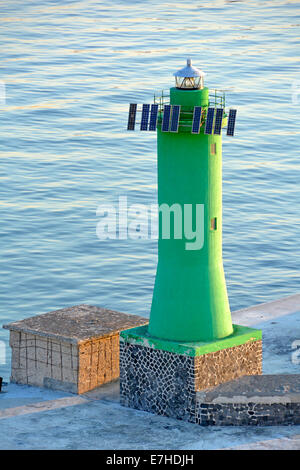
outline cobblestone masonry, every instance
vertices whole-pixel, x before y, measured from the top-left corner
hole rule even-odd
[[[287,402],[279,403],[255,403],[251,402],[247,403],[221,403],[217,404],[197,403],[195,417],[196,415],[196,423],[204,426],[211,425],[215,425],[219,426],[224,425],[238,426],[239,425],[260,425],[264,426],[269,425],[273,426],[284,425],[300,425],[300,401],[297,403],[291,403]]]
[[[242,345],[229,348],[195,357],[195,389],[197,391],[218,385],[218,384],[223,383],[244,375],[254,375],[262,373],[262,340],[250,341]]]
[[[111,381],[119,377],[119,331],[132,327],[147,324],[148,320],[141,317],[135,316],[87,305],[80,305],[29,318],[3,326],[10,330],[10,345],[12,349],[11,381],[18,383],[63,390],[75,393],[83,393],[96,387]]]
[[[137,345],[133,345],[120,341],[120,401],[122,405],[162,415],[188,420],[195,405],[195,401],[196,395],[194,385],[194,358],[190,356],[179,355],[166,351],[153,349]]]
[[[126,342],[120,341],[120,392],[122,405],[195,423],[203,426],[212,425],[300,425],[300,375],[261,375],[261,341],[248,342],[243,345],[223,350],[218,353],[212,353],[194,357],[151,348]],[[214,386],[224,369],[223,378],[227,380],[231,375],[238,377]],[[241,375],[245,373],[255,375]]]
[[[261,365],[262,345],[261,340],[247,342],[241,345],[215,352],[194,357],[187,355],[179,354],[130,343],[121,339],[120,344],[120,398],[122,405],[158,414],[199,423],[199,404],[196,400],[196,392],[205,388],[214,386],[242,375],[261,374]]]

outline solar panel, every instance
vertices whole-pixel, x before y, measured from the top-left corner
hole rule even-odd
[[[204,133],[207,134],[211,134],[212,132],[214,116],[215,108],[208,108],[206,119],[205,128]]]
[[[179,105],[173,105],[172,108],[172,113],[170,131],[173,132],[178,132],[179,123],[180,111],[181,106]]]
[[[169,130],[170,121],[171,109],[171,105],[166,105],[164,106],[164,110],[163,117],[162,126],[161,130],[164,132],[168,132]]]
[[[201,119],[202,111],[202,107],[200,106],[196,106],[194,107],[193,120],[191,133],[195,134],[199,134],[200,130]]]
[[[214,134],[220,135],[221,133],[222,124],[223,114],[224,111],[223,108],[217,108],[216,113],[215,123],[214,128]]]
[[[150,105],[148,104],[143,104],[142,108],[142,112],[140,128],[141,131],[147,131],[148,127],[149,113],[150,109]]]
[[[149,131],[155,131],[156,129],[158,113],[158,105],[156,104],[152,104],[151,107],[150,118],[149,127]]]
[[[234,135],[234,131],[235,125],[236,114],[237,110],[233,109],[231,109],[230,108],[229,113],[227,128],[227,135],[232,136]]]
[[[133,103],[131,103],[129,109],[128,123],[127,130],[134,130],[135,126],[136,114],[137,108],[137,104]]]

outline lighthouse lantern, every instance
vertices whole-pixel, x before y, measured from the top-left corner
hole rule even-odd
[[[178,71],[174,74],[175,78],[176,88],[181,89],[187,90],[198,89],[202,89],[204,86],[204,72],[192,66],[191,59],[188,59],[186,67]]]

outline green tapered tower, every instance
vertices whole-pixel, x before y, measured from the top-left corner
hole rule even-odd
[[[174,204],[180,205],[182,217],[182,239],[174,239],[174,228],[170,230],[170,239],[163,239],[163,212],[159,220],[158,264],[148,331],[150,335],[170,340],[181,341],[201,341],[224,338],[233,332],[222,261],[222,139],[221,134],[205,133],[205,119],[209,107],[216,103],[209,103],[209,90],[205,87],[198,89],[170,88],[170,106],[179,105],[181,116],[177,132],[163,132],[161,122],[157,127],[158,189],[158,205],[167,204],[170,208]],[[197,106],[202,108],[202,123],[199,133],[191,133],[193,110]],[[198,229],[193,241],[184,235],[191,224]],[[192,205],[193,209],[191,222],[185,218],[185,205]],[[223,113],[222,120],[225,124],[226,118]],[[200,206],[197,214],[196,205]]]

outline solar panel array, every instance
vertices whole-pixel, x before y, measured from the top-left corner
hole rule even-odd
[[[181,106],[179,105],[169,105],[165,104],[163,110],[162,121],[161,128],[162,132],[170,132],[177,133],[179,129],[179,124],[184,127],[190,127],[189,121],[184,121],[180,124]],[[224,108],[216,108],[210,107],[207,109],[204,130],[204,134],[211,134],[220,135],[222,127],[224,112]],[[155,131],[157,127],[159,108],[159,104],[143,104],[141,117],[140,128],[141,131]],[[191,129],[191,134],[200,134],[201,123],[203,112],[203,107],[199,106],[195,106],[193,110],[193,117]],[[127,130],[134,130],[136,122],[137,104],[135,103],[130,103]],[[233,136],[234,134],[236,115],[237,110],[230,108],[229,113],[227,127],[227,135]],[[191,111],[185,111],[183,114],[191,113]]]
[[[230,109],[229,112],[228,122],[227,127],[227,135],[232,136],[234,135],[235,122],[236,118],[236,112],[238,112],[234,109]]]
[[[128,123],[127,130],[134,130],[135,126],[136,114],[137,108],[137,104],[131,102],[129,110]]]
[[[216,114],[214,128],[214,134],[220,135],[221,133],[222,124],[223,114],[224,111],[223,108],[217,108],[216,110]]]
[[[204,133],[207,134],[212,134],[213,124],[215,109],[216,108],[208,108],[207,113],[205,126]]]
[[[181,107],[180,105],[173,105],[172,108],[172,113],[170,131],[173,132],[178,132],[179,124],[180,111]]]
[[[148,122],[149,118],[150,106],[149,104],[143,104],[142,108],[142,112],[140,128],[141,131],[147,131],[148,129]]]
[[[194,109],[193,116],[193,120],[191,133],[195,134],[199,134],[200,130],[201,121],[202,111],[202,107],[200,106],[195,106]]]

